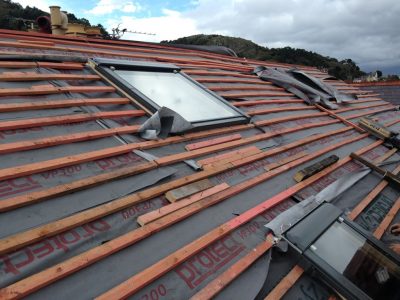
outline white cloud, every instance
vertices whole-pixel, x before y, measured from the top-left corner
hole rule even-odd
[[[123,16],[117,19],[112,19],[107,21],[107,26],[110,32],[112,28],[114,28],[119,24],[121,24],[119,28],[122,29],[126,28],[131,31],[145,32],[150,33],[154,33],[157,35],[147,35],[131,33],[126,33],[122,39],[142,40],[140,41],[158,42],[162,40],[169,40],[176,39],[183,36],[186,36],[201,33],[197,30],[195,20],[188,17],[183,16],[180,12],[166,9],[162,9],[164,15],[157,17],[136,18],[131,16]]]
[[[96,6],[86,12],[95,15],[102,15],[109,14],[115,11],[121,11],[127,13],[132,13],[137,12],[141,10],[141,6],[139,4],[132,1],[126,0],[100,0],[96,5]]]
[[[203,33],[224,32],[229,35],[242,37],[268,47],[275,47],[290,46],[298,48],[302,48],[340,59],[351,58],[367,69],[397,65],[400,73],[400,56],[398,50],[400,46],[400,37],[397,32],[400,25],[400,1],[396,0],[367,1],[359,0],[327,0],[323,1],[297,0],[276,1],[272,0],[218,0],[199,0],[198,7],[182,16],[196,20],[196,28]]]
[[[151,1],[146,4],[145,8],[140,6],[136,0],[98,0],[97,5],[87,12],[101,22],[109,13],[116,12],[124,16],[115,17],[105,22],[110,30],[122,22],[120,28],[126,28],[131,31],[154,32],[157,36],[150,36],[128,33],[122,38],[157,42],[163,40],[169,40],[198,33],[213,34],[221,34],[249,39],[261,45],[269,47],[282,47],[287,46],[302,48],[340,59],[351,58],[369,71],[378,68],[398,66],[400,74],[400,36],[398,32],[400,25],[400,1],[394,0],[367,1],[363,0],[288,0],[283,1],[269,0],[189,0],[193,8],[182,12],[164,8],[161,16],[153,17],[151,13]],[[54,0],[35,0],[34,5],[44,10],[49,11],[48,7]],[[131,15],[140,11],[147,11],[147,17],[135,17]],[[30,0],[16,0],[23,5],[33,5]]]
[[[128,13],[133,13],[137,11],[138,9],[136,5],[131,2],[127,4],[122,7],[121,11]]]

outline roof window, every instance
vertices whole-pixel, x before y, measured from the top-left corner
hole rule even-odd
[[[93,59],[97,70],[143,105],[150,111],[154,113],[158,111],[164,106],[176,112],[186,120],[192,124],[194,128],[214,127],[222,125],[228,125],[248,123],[249,117],[223,99],[182,72],[179,67],[171,64],[165,64],[149,62],[128,61],[104,59]]]

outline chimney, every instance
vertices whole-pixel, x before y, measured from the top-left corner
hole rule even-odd
[[[60,11],[60,7],[58,6],[50,6],[51,23],[52,33],[52,34],[57,35],[64,35],[67,30],[68,20],[67,15],[63,12]]]

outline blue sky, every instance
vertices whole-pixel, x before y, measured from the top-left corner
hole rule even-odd
[[[130,33],[125,34],[123,38],[127,39],[156,42],[202,33],[207,34],[220,34],[245,38],[270,48],[290,46],[296,48],[301,48],[339,59],[351,58],[367,72],[379,69],[387,73],[400,73],[400,36],[398,32],[400,25],[400,0],[390,0],[369,1],[361,0],[286,0],[282,1],[270,0],[180,0],[174,1],[146,0],[12,0],[25,6],[34,4],[38,8],[48,11],[48,5],[57,5],[81,18],[86,18],[93,24],[101,23],[110,31],[118,25],[132,31],[155,33],[155,35],[145,35]]]
[[[92,23],[106,23],[111,18],[120,18],[120,17],[134,14],[135,18],[140,18],[159,17],[164,15],[164,10],[166,9],[176,11],[184,11],[193,8],[196,4],[193,2],[180,0],[178,1],[162,1],[158,0],[152,1],[141,1],[119,0],[100,0],[78,1],[80,0],[62,1],[57,0],[57,4],[69,11],[80,17],[90,17]]]
[[[183,13],[193,10],[198,6],[198,2],[193,0],[189,1],[180,0],[176,1],[167,1],[155,0],[151,1],[121,0],[39,0],[35,0],[33,5],[45,11],[49,11],[48,6],[55,5],[61,6],[62,9],[74,14],[79,18],[86,18],[93,24],[100,23],[110,31],[121,23],[120,29],[126,28],[131,31],[153,33],[156,35],[144,35],[132,33],[126,33],[123,38],[128,39],[156,42],[167,39],[175,39],[179,37],[199,33],[195,26],[195,21],[184,16]],[[28,5],[32,6],[32,0],[12,0],[24,6]]]

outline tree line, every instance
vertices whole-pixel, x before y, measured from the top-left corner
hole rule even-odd
[[[241,38],[218,35],[211,35],[200,34],[168,41],[163,41],[160,43],[179,44],[206,45],[215,45],[228,47],[235,51],[238,56],[253,59],[269,61],[274,61],[282,63],[297,64],[316,67],[341,80],[351,80],[366,74],[357,65],[353,60],[349,59],[339,60],[310,51],[288,47],[280,48],[271,48],[263,47],[249,40]]]

